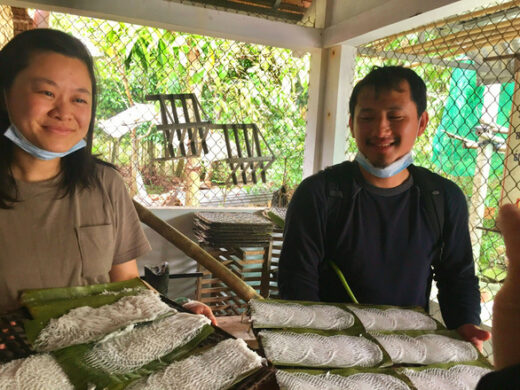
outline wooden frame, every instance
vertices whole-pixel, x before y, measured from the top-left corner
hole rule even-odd
[[[228,185],[231,179],[234,185],[238,185],[239,180],[236,173],[240,173],[243,184],[247,184],[251,181],[256,184],[258,180],[256,171],[260,171],[260,177],[262,182],[266,183],[266,170],[271,166],[275,159],[274,154],[256,124],[213,124],[209,127],[213,130],[221,131],[224,136],[228,158],[223,160],[229,164],[231,172],[226,182]],[[268,155],[263,154],[263,147],[268,150]]]
[[[160,161],[166,160],[200,156],[202,151],[208,154],[208,148],[206,142],[209,122],[196,97],[194,94],[159,94],[146,96],[146,101],[159,101],[162,125],[157,125],[158,130],[163,132],[164,138],[165,156],[155,159]],[[173,139],[176,136],[179,145],[178,150],[179,154],[176,154]]]

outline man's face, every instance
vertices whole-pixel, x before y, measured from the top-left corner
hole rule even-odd
[[[359,151],[376,167],[386,167],[408,153],[412,148],[417,137],[423,133],[428,121],[428,114],[425,112],[418,117],[416,105],[411,98],[410,88],[407,81],[402,81],[397,89],[381,90],[376,93],[374,86],[367,86],[362,88],[359,94],[353,115],[349,120],[350,130],[356,141]]]

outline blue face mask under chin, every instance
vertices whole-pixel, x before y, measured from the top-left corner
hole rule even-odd
[[[411,152],[408,153],[396,161],[386,167],[382,168],[375,167],[362,153],[358,151],[355,160],[368,172],[374,176],[381,178],[388,178],[394,176],[399,173],[405,169],[411,164],[413,163],[413,158]]]
[[[26,139],[18,129],[12,124],[10,126],[4,134],[4,136],[11,140],[15,144],[23,150],[31,155],[36,158],[43,160],[51,160],[56,158],[60,158],[68,155],[86,146],[86,143],[84,139],[82,139],[70,149],[68,151],[59,153],[47,151],[36,146]]]

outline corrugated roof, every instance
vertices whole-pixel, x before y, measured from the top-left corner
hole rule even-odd
[[[301,21],[307,10],[312,5],[312,0],[189,0],[191,3],[216,7],[228,10],[234,10],[244,12],[251,14],[272,17],[295,23]],[[186,3],[187,1],[182,1]]]

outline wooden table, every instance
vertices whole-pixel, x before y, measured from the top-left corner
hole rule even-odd
[[[259,346],[258,341],[255,336],[252,329],[252,325],[248,316],[234,315],[236,316],[225,316],[217,317],[218,325],[221,328],[225,331],[237,338],[243,339],[247,343],[250,348],[254,350],[258,350]]]

